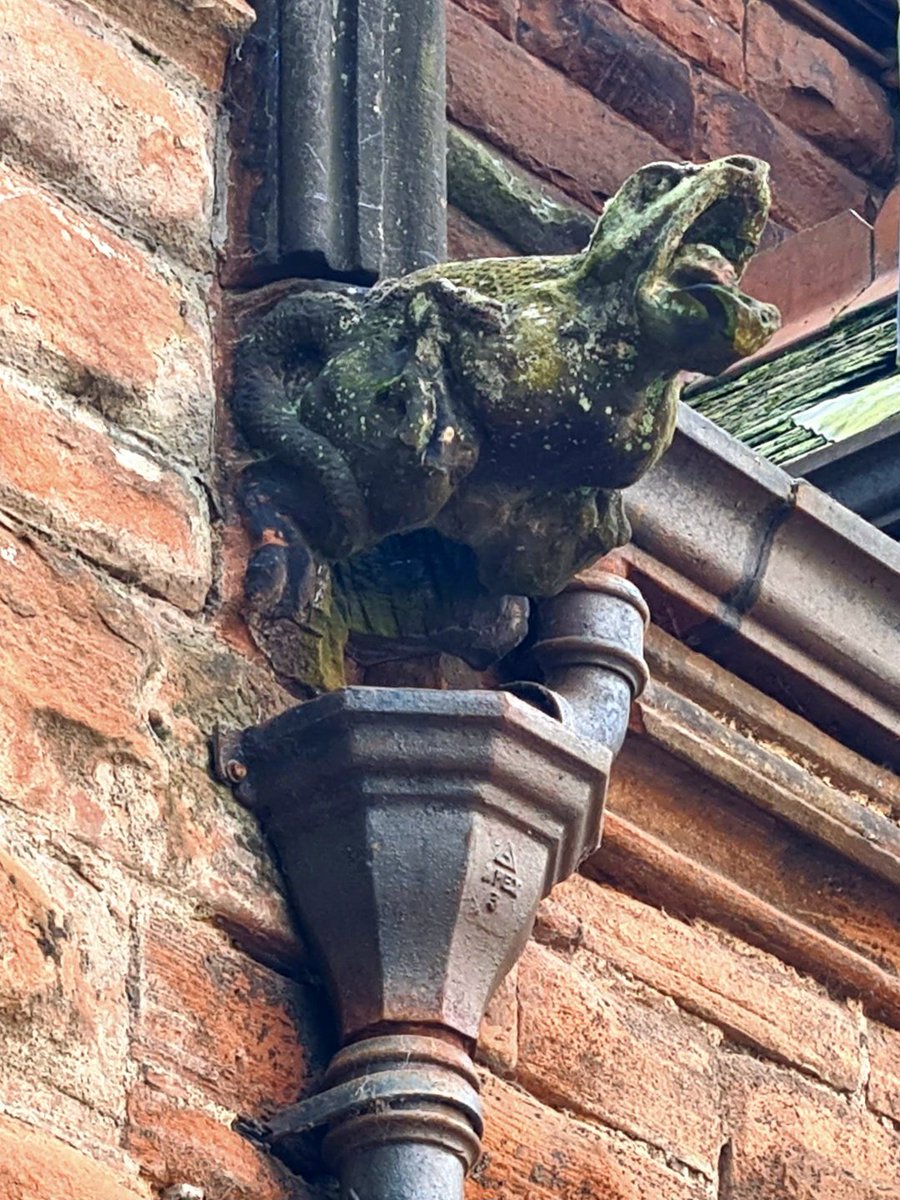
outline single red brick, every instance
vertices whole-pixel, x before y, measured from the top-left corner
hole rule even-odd
[[[134,229],[141,230],[171,246],[196,265],[208,267],[213,258],[210,237],[212,116],[194,97],[176,90],[146,58],[120,48],[105,36],[101,24],[84,10],[61,10],[44,0],[0,0],[0,50],[5,68],[0,76],[0,106],[5,152],[37,164],[42,173],[78,192],[90,203]]]
[[[149,732],[137,719],[145,679],[153,661],[152,635],[134,606],[70,557],[2,534],[0,538],[0,673],[6,682],[0,694],[0,792],[6,801],[27,812],[41,813],[54,825],[111,854],[126,855],[128,843],[127,816],[122,807],[123,786],[129,776],[137,786],[154,754]]]
[[[153,258],[12,170],[0,170],[0,239],[6,248],[0,264],[0,357],[33,372],[36,367],[50,367],[70,392],[87,395],[124,425],[167,442],[178,458],[201,459],[208,454],[213,405],[208,319],[195,290],[179,282]]]
[[[244,616],[244,581],[248,559],[251,552],[251,540],[249,533],[237,513],[231,513],[230,518],[222,523],[218,531],[217,558],[217,589],[220,599],[214,614],[214,628],[220,639],[247,660],[259,663],[264,662],[262,654],[251,638]]]
[[[0,1194],[6,1200],[126,1200],[150,1200],[149,1190],[146,1185],[88,1157],[46,1133],[5,1115],[0,1115]]]
[[[543,178],[549,179],[588,206],[598,207],[637,167],[672,156],[662,144],[570,81],[452,3],[448,7],[448,66],[449,110],[456,121],[482,135]]]
[[[611,0],[617,8],[686,57],[698,63],[733,86],[741,88],[744,77],[742,30],[743,22],[743,0],[668,0],[663,5],[656,0]]]
[[[698,80],[698,124],[696,156],[712,159],[730,154],[743,153],[754,155],[770,163],[772,167],[773,214],[777,220],[793,229],[805,229],[849,209],[865,213],[870,199],[870,189],[865,182],[769,114],[751,99],[704,76]]]
[[[207,515],[202,495],[186,476],[107,434],[101,422],[86,410],[49,406],[37,391],[10,376],[0,379],[0,497],[6,510],[61,539],[99,564],[129,578],[190,611],[201,608],[211,581],[211,553]]]
[[[770,113],[823,147],[836,158],[856,170],[882,179],[892,174],[894,162],[894,124],[888,92],[863,73],[831,42],[797,25],[766,0],[748,0],[746,36],[747,85],[750,94]]]
[[[596,1124],[587,1124],[547,1107],[513,1087],[487,1075],[483,1082],[486,1123],[483,1155],[473,1172],[466,1189],[467,1200],[679,1200],[707,1200],[706,1183],[678,1172],[652,1157],[638,1142],[615,1135]]]
[[[139,1062],[166,1070],[202,1089],[208,1097],[236,1112],[271,1111],[294,1101],[310,1071],[310,1059],[315,1057],[318,1026],[301,1009],[301,988],[234,950],[220,933],[196,921],[186,922],[157,910],[143,920],[141,967],[135,1049]],[[316,1019],[324,1023],[324,1011]]]
[[[562,6],[557,0],[521,0],[518,40],[523,47],[547,61],[606,104],[682,154],[689,154],[692,145],[694,120],[694,97],[689,66],[655,37],[602,0],[575,0]]]
[[[456,208],[450,207],[448,211],[448,257],[452,260],[463,260],[493,257],[513,256],[517,252]]]
[[[900,1133],[861,1110],[849,1099],[803,1079],[795,1073],[770,1067],[743,1055],[730,1060],[724,1073],[726,1118],[731,1144],[727,1197],[731,1200],[884,1200],[900,1191]]]
[[[870,1063],[870,1072],[868,1084],[868,1103],[873,1110],[900,1123],[900,1032],[874,1021],[868,1021],[868,1043]]]
[[[161,1188],[180,1182],[202,1189],[206,1197],[227,1196],[229,1200],[287,1200],[296,1195],[295,1187],[272,1156],[258,1149],[228,1126],[190,1103],[176,1099],[146,1083],[139,1083],[132,1092],[128,1104],[128,1123],[125,1136],[126,1147],[138,1161],[142,1171]]]
[[[142,45],[170,59],[195,75],[205,87],[214,91],[220,88],[230,48],[251,25],[255,16],[252,6],[243,0],[164,0],[93,0],[93,6],[109,14]]]
[[[855,1017],[846,1006],[832,1000],[822,988],[769,954],[739,943],[710,928],[688,924],[604,885],[576,876],[560,885],[539,912],[536,936],[553,944],[554,937],[567,938],[575,950],[575,964],[587,974],[603,977],[609,963],[675,999],[680,1006],[721,1027],[731,1037],[763,1053],[812,1071],[839,1089],[854,1090],[860,1075],[859,1031]]]
[[[679,1013],[671,1001],[617,979],[590,977],[543,946],[530,943],[519,964],[518,990],[519,1012],[517,1080],[538,1098],[597,1119],[656,1146],[685,1164],[712,1176],[721,1139],[714,1039],[695,1019]]]

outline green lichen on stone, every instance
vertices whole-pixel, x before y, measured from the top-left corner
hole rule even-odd
[[[580,569],[629,537],[619,493],[651,467],[671,441],[682,370],[717,371],[762,345],[778,326],[777,312],[739,292],[738,280],[758,241],[768,209],[767,170],[758,161],[741,157],[705,165],[655,164],[638,171],[609,203],[581,253],[441,264],[377,286],[364,299],[311,291],[292,296],[273,309],[241,347],[236,366],[235,412],[246,435],[279,471],[278,497],[286,516],[274,522],[287,544],[309,548],[318,564],[343,564],[377,554],[387,539],[426,529],[467,551],[459,587],[476,605],[486,596],[552,596]],[[406,616],[417,630],[423,626],[422,597],[364,596],[358,587],[332,593],[331,612],[340,612],[342,635],[366,622],[373,637],[387,627],[400,638]],[[264,552],[272,557],[277,539],[268,538]]]
[[[527,254],[553,254],[570,252],[576,247],[584,244],[593,229],[594,219],[573,204],[561,203],[540,190],[524,176],[488,147],[452,124],[448,128],[447,151],[447,181],[449,202],[514,248]]]
[[[896,307],[893,298],[852,313],[834,322],[829,328],[766,361],[752,363],[734,376],[725,376],[689,390],[685,398],[695,408],[774,463],[789,462],[833,442],[868,428],[900,410],[900,377],[896,373]]]
[[[325,563],[317,567],[315,582],[310,599],[301,612],[292,612],[286,609],[274,612],[251,610],[247,613],[249,627],[257,641],[265,650],[272,665],[278,674],[301,683],[309,694],[335,690],[344,684],[344,653],[349,634],[349,626],[343,594],[335,585],[332,571]]]

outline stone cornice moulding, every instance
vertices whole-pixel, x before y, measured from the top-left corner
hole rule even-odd
[[[633,526],[633,542],[623,553],[632,577],[645,590],[656,623],[689,645],[798,711],[877,763],[898,764],[900,747],[900,545],[804,481],[793,479],[682,403],[673,446],[657,467],[627,493],[627,511]]]
[[[900,976],[809,920],[801,919],[784,906],[747,887],[725,873],[672,846],[630,818],[610,808],[605,816],[603,848],[583,865],[582,873],[644,896],[669,912],[704,919],[775,955],[801,971],[834,986],[840,994],[858,997],[870,1012],[900,1029]]]
[[[869,1012],[900,1028],[900,976],[888,957],[874,950],[879,933],[895,921],[897,891],[900,887],[900,828],[874,804],[900,812],[900,781],[887,770],[875,766],[723,669],[652,626],[645,646],[652,680],[633,712],[630,738],[633,756],[644,762],[655,758],[669,789],[698,792],[689,805],[675,804],[668,815],[638,801],[622,803],[634,785],[629,769],[611,797],[601,848],[581,868],[588,877],[614,883],[688,919],[702,918],[783,959],[799,970],[861,1000]],[[713,810],[730,808],[729,796],[739,797],[781,830],[749,873],[736,868],[730,856],[706,856],[700,847],[721,828]],[[820,896],[798,906],[772,881],[779,878],[799,842],[821,847],[823,882],[834,872],[835,855],[847,863],[843,876],[862,884],[848,917],[857,935],[847,936],[847,913],[834,908],[831,881]],[[739,839],[730,849],[745,864],[754,858],[753,842]],[[690,773],[672,779],[671,760],[684,764]],[[864,913],[873,928],[857,925]],[[673,839],[672,819],[682,828]]]
[[[698,658],[655,629],[649,638],[648,655],[652,671],[651,683],[637,707],[642,735],[716,782],[737,792],[761,809],[900,888],[900,826],[873,805],[877,803],[900,814],[900,782],[888,772],[873,769],[870,764],[742,682],[715,666],[710,674],[711,687],[701,702],[684,694],[682,657]],[[833,782],[831,772],[839,776],[840,783]]]

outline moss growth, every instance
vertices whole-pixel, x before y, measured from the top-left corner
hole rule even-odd
[[[735,313],[762,339],[773,327],[774,311],[741,294],[734,279],[744,260],[729,264],[716,247],[687,240],[707,212],[717,213],[713,232],[725,245],[751,244],[761,228],[768,200],[765,169],[744,158],[703,165],[657,164],[640,170],[609,204],[582,253],[440,264],[382,284],[354,304],[322,293],[291,298],[268,314],[237,364],[236,414],[252,443],[271,457],[272,476],[256,489],[259,509],[276,504],[269,527],[281,531],[288,568],[267,543],[256,594],[275,599],[270,643],[290,620],[297,626],[294,674],[318,690],[339,676],[344,640],[429,644],[478,658],[484,645],[508,648],[509,629],[520,629],[504,607],[509,597],[554,595],[577,570],[628,538],[620,494],[661,455],[672,436],[681,369],[721,368],[740,354]],[[475,145],[459,151],[496,182],[502,171]],[[301,576],[310,565],[329,578],[312,603]],[[277,568],[287,580],[295,611],[287,618]],[[539,214],[545,228],[560,228],[552,205]],[[423,553],[424,575],[406,552],[415,543]],[[392,565],[396,537],[411,538]],[[438,542],[416,541],[412,531],[425,531]],[[445,547],[455,543],[466,553],[455,559]]]
[[[751,364],[740,372],[690,388],[685,398],[696,409],[775,463],[787,462],[871,426],[900,409],[900,380],[890,382],[896,375],[896,307],[893,298],[840,318],[824,331],[766,361]],[[826,404],[835,416],[833,422],[825,418]],[[824,416],[816,420],[816,409]]]
[[[448,201],[519,251],[529,254],[554,254],[570,252],[586,243],[594,224],[595,219],[575,206],[559,202],[537,188],[496,153],[467,133],[451,125],[448,129],[447,154]]]

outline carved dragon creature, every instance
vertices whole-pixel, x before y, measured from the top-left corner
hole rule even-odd
[[[248,472],[244,493],[258,543],[246,577],[251,608],[304,620],[304,612],[329,609],[330,565],[361,562],[410,530],[434,530],[472,563],[471,595],[540,597],[557,593],[575,572],[629,537],[620,494],[657,460],[671,441],[682,370],[715,373],[763,346],[779,325],[778,311],[743,294],[737,284],[759,241],[768,212],[768,167],[754,158],[736,156],[701,165],[659,163],[638,170],[607,205],[585,250],[575,255],[444,263],[377,286],[370,293],[304,291],[279,302],[241,343],[236,363],[235,414],[248,442],[266,456]],[[524,609],[520,608],[507,642],[524,634]]]

